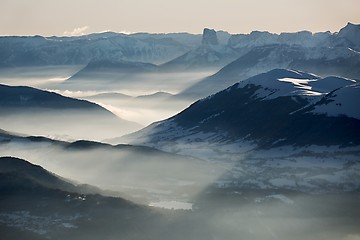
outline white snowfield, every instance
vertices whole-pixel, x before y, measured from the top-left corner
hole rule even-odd
[[[333,76],[329,76],[331,77],[321,78],[320,77],[315,81],[310,82],[310,85],[315,89],[320,92],[325,93],[330,93],[330,92],[342,87],[343,87],[358,83],[354,80],[353,80],[346,78]]]
[[[335,116],[344,115],[358,119],[360,119],[360,84],[355,84],[353,85],[347,86],[334,91],[328,97],[328,102],[325,104],[317,105],[313,111],[313,113],[326,114],[329,116]]]

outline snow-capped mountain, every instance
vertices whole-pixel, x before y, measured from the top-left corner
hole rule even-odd
[[[326,102],[335,102],[327,107],[329,107],[341,101],[343,105],[347,106],[345,102],[352,104],[357,101],[356,94],[359,88],[354,80],[335,77],[322,78],[312,74],[291,70],[276,69],[267,73],[261,74],[238,83],[214,95],[198,101],[182,112],[166,121],[154,124],[149,127],[151,136],[148,143],[161,141],[162,133],[170,136],[170,140],[183,137],[176,127],[162,130],[162,126],[171,123],[185,129],[184,135],[203,132],[221,133],[224,141],[230,139],[234,140],[243,139],[254,141],[261,146],[271,146],[279,139],[283,139],[282,144],[294,144],[298,145],[315,144],[324,145],[322,144],[339,145],[346,144],[353,141],[358,142],[355,138],[342,141],[326,136],[333,133],[328,131],[329,124],[321,126],[320,121],[328,122],[331,126],[337,122],[331,123],[334,119],[319,115],[310,114],[308,108],[314,105],[318,108],[320,103]],[[346,116],[344,120],[357,123],[360,119],[353,119],[354,114],[353,109],[342,108],[341,114]],[[348,98],[343,98],[343,94],[336,95],[336,92],[349,91]],[[311,122],[318,122],[316,128],[316,137],[312,136],[315,129]],[[343,131],[351,131],[342,125],[336,128],[340,129],[344,127]],[[267,118],[273,121],[263,121]],[[171,132],[177,133],[172,137]],[[304,124],[298,125],[302,120]],[[301,132],[301,138],[297,135]],[[305,138],[307,134],[309,138]]]
[[[29,87],[0,85],[0,108],[2,127],[8,130],[21,132],[32,135],[41,135],[64,138],[75,139],[91,139],[92,135],[96,139],[100,140],[113,136],[114,128],[125,134],[140,128],[141,125],[121,119],[109,111],[98,105],[87,101],[70,98],[51,92],[44,91]]]
[[[324,32],[316,33],[305,31],[294,33],[285,33],[277,34],[255,31],[249,34],[242,34],[232,35],[223,31],[217,31],[215,35],[211,29],[204,29],[204,35],[184,33],[154,34],[145,33],[125,34],[110,32],[98,33],[75,37],[45,37],[41,36],[25,37],[9,36],[0,38],[0,67],[59,65],[84,65],[93,60],[99,60],[148,62],[156,64],[166,63],[167,67],[185,69],[195,67],[206,67],[206,63],[211,67],[219,68],[245,54],[255,47],[261,47],[274,44],[282,44],[290,46],[300,46],[308,48],[348,47],[355,51],[359,52],[359,25],[350,23],[337,33]],[[204,44],[210,36],[216,44]]]
[[[194,97],[203,97],[212,94],[237,82],[275,68],[286,68],[297,69],[302,71],[311,72],[321,76],[335,75],[355,79],[360,79],[360,53],[346,47],[322,48],[323,47],[310,48],[306,48],[302,46],[276,45],[267,45],[260,47],[255,47],[247,53],[231,63],[224,67],[218,72],[183,91],[180,95]]]
[[[354,80],[333,77],[323,78],[315,75],[293,70],[276,69],[240,82],[222,91],[196,102],[177,115],[166,120],[154,124],[136,133],[128,135],[121,140],[133,143],[151,146],[164,150],[222,162],[229,165],[229,172],[224,178],[225,182],[237,185],[265,188],[282,187],[306,191],[310,189],[321,190],[321,184],[313,179],[296,179],[296,174],[300,174],[300,168],[309,176],[326,181],[328,188],[340,189],[346,186],[351,190],[360,186],[360,177],[358,173],[351,177],[360,168],[360,162],[356,161],[360,153],[360,125],[359,110],[355,109],[359,102],[358,94],[360,89]],[[335,161],[334,169],[322,176],[316,175],[316,169],[325,168],[324,161]],[[355,161],[354,167],[348,171],[343,169],[348,162]],[[333,174],[342,177],[344,181],[338,181],[331,179]],[[277,176],[279,181],[270,182]],[[290,173],[295,177],[285,176]],[[332,153],[334,158],[328,158]],[[262,171],[263,175],[256,175]]]

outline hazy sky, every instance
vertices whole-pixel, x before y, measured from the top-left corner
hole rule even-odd
[[[94,32],[99,32],[109,30],[119,32],[180,32],[185,31],[195,33],[200,33],[204,27],[208,27],[228,31],[232,33],[245,33],[255,30],[265,30],[273,32],[308,30],[315,31],[322,31],[329,30],[335,33],[348,22],[360,23],[360,0],[248,0],[106,0],[97,1],[92,0],[0,0],[0,35],[77,35]]]

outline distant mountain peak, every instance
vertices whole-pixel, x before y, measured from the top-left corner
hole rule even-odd
[[[356,27],[354,26],[360,27],[360,24],[356,24],[349,22],[348,21],[347,26],[349,26]]]
[[[360,24],[355,24],[348,22],[348,24],[339,31],[338,35],[343,38],[344,38],[356,46],[359,46],[360,44]]]
[[[356,24],[349,22],[348,22],[346,26],[339,30],[341,31],[339,33],[342,31],[346,30],[347,31],[359,31],[360,29],[360,24]]]
[[[202,45],[219,45],[219,43],[216,31],[213,29],[211,29],[205,28],[203,31]]]

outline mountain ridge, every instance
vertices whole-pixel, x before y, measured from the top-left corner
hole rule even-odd
[[[227,65],[211,76],[205,78],[179,93],[180,96],[195,98],[203,97],[221,90],[239,81],[243,80],[261,73],[269,71],[275,68],[284,68],[295,69],[323,76],[335,75],[347,78],[360,79],[360,54],[343,47],[331,48],[306,48],[299,46],[277,45],[268,45],[260,47],[255,47],[245,54]]]
[[[13,36],[8,36],[0,37],[0,48],[3,53],[0,59],[0,66],[4,67],[25,66],[59,65],[74,64],[87,64],[93,60],[109,59],[115,61],[125,61],[146,62],[156,64],[163,64],[171,61],[201,46],[202,38],[201,34],[177,33],[161,34],[137,33],[128,35],[119,33],[106,32],[104,33],[97,33],[75,37],[61,37],[25,36],[21,37]],[[313,47],[318,46],[329,47],[348,46],[357,51],[360,51],[359,38],[359,25],[350,23],[337,33],[323,32],[317,33],[313,33],[306,31],[291,33],[274,34],[266,32],[254,31],[249,34],[232,34],[222,31],[217,31],[217,38],[220,45],[227,46],[221,51],[212,51],[213,61],[218,57],[219,66],[222,67],[227,63],[228,59],[235,59],[248,52],[251,48],[256,47],[274,44],[301,45],[308,47]],[[198,51],[195,55],[199,55],[202,51]]]

